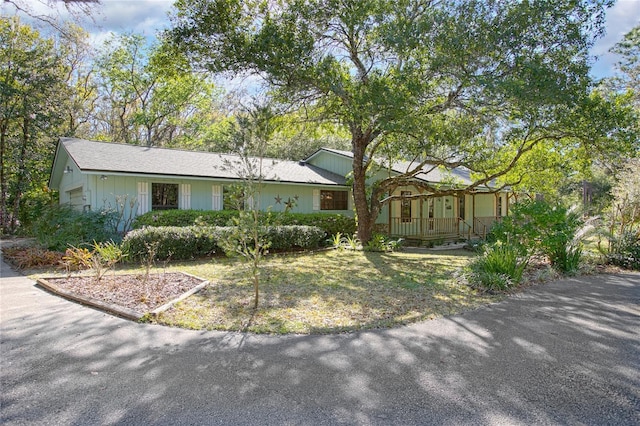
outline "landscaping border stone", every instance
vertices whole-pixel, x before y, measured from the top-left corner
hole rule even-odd
[[[134,321],[139,321],[149,315],[155,316],[169,309],[176,303],[183,300],[199,291],[209,285],[209,281],[199,277],[183,272],[178,273],[203,281],[201,283],[174,299],[149,312],[142,313],[135,310],[86,296],[75,293],[63,288],[47,280],[60,279],[60,277],[48,277],[38,278],[36,281],[38,285],[53,293],[66,299],[99,309],[110,314]]]

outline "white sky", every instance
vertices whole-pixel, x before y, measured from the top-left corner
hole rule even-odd
[[[151,39],[157,30],[167,28],[169,24],[167,13],[172,8],[173,0],[101,0],[102,4],[98,6],[94,24],[88,29],[91,33],[94,40],[99,43],[107,37],[110,32],[143,34]],[[593,67],[592,73],[597,79],[614,75],[614,65],[618,59],[607,51],[636,25],[640,24],[640,0],[618,0],[613,8],[607,11],[606,35],[598,41],[592,50],[592,54],[598,58]],[[34,7],[38,7],[38,1],[46,2],[46,0],[21,0]],[[2,13],[9,13],[10,9],[6,6],[0,6]]]

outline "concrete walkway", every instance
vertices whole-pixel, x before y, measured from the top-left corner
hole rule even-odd
[[[53,296],[1,263],[0,298],[0,425],[51,425],[144,424],[171,425],[222,424],[227,425],[432,424],[443,425],[476,424],[490,425],[551,424],[640,425],[640,274],[594,276],[543,285],[500,303],[472,312],[395,329],[326,336],[262,336],[234,333],[189,331],[128,322]]]

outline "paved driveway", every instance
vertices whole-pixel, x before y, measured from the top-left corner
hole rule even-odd
[[[511,424],[549,424],[640,425],[640,274],[593,276],[546,284],[500,303],[465,314],[395,329],[326,336],[261,336],[232,333],[189,331],[129,322],[55,297],[3,266],[0,282],[0,391],[0,423],[5,425],[172,424],[286,424],[307,425],[330,424]]]

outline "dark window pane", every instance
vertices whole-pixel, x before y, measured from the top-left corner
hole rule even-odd
[[[321,190],[320,195],[320,204],[321,210],[348,210],[348,191],[333,191]]]
[[[178,209],[178,184],[152,183],[152,210],[161,210]]]

